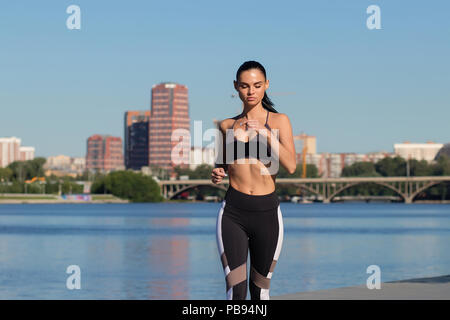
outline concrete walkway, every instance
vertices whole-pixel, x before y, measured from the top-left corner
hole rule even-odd
[[[272,300],[359,300],[446,300],[450,300],[450,275],[427,278],[411,279],[398,281],[382,282],[380,289],[368,289],[366,284],[357,286],[336,288],[323,290],[302,292],[271,297]]]
[[[75,200],[53,199],[5,199],[5,200],[0,197],[0,205],[3,204],[70,204],[89,204],[96,203],[100,204],[107,203],[129,203],[129,200],[115,199],[105,199],[85,201],[79,200]]]

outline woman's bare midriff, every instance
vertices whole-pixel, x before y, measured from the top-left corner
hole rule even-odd
[[[262,195],[272,193],[275,189],[275,183],[276,175],[270,175],[265,165],[256,159],[239,159],[244,163],[237,163],[237,161],[228,165],[229,184],[235,189],[241,192],[252,195]],[[252,161],[257,163],[248,163]]]

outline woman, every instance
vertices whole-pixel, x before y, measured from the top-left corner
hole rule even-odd
[[[219,184],[228,171],[229,185],[217,218],[217,243],[226,279],[227,299],[247,299],[247,257],[250,250],[250,274],[249,289],[252,300],[269,299],[270,280],[280,253],[283,237],[283,224],[279,201],[275,191],[275,179],[279,162],[291,175],[296,169],[295,149],[290,121],[286,114],[279,113],[273,108],[273,104],[265,92],[269,86],[264,67],[256,61],[247,61],[241,65],[237,72],[234,86],[243,102],[243,112],[238,116],[221,121],[219,126],[223,145],[219,150],[223,150],[223,158],[213,171],[211,179],[213,183]],[[250,146],[256,142],[257,152]],[[267,146],[267,156],[262,152]],[[225,139],[231,131],[232,135]],[[245,154],[241,151],[244,146]]]

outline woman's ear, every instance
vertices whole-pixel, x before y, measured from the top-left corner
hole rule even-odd
[[[266,91],[269,87],[269,80],[267,79],[265,83],[265,89]]]

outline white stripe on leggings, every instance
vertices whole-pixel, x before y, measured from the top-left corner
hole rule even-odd
[[[219,260],[220,259],[223,253],[224,253],[224,249],[222,237],[222,219],[225,206],[227,200],[223,200],[222,203],[221,207],[218,214],[216,226],[217,245],[219,250]],[[233,294],[233,288],[231,287],[227,292],[227,300],[232,300]],[[224,273],[225,277],[230,273],[230,269],[228,265],[224,269]]]
[[[278,261],[282,246],[284,232],[284,228],[283,223],[281,210],[279,205],[277,209],[278,221],[279,230],[278,231],[278,237],[277,244],[273,259],[274,260]],[[269,293],[269,289],[261,289],[260,295],[260,299],[263,300],[269,300],[270,298]],[[269,272],[267,276],[270,279],[272,276],[272,272]]]

